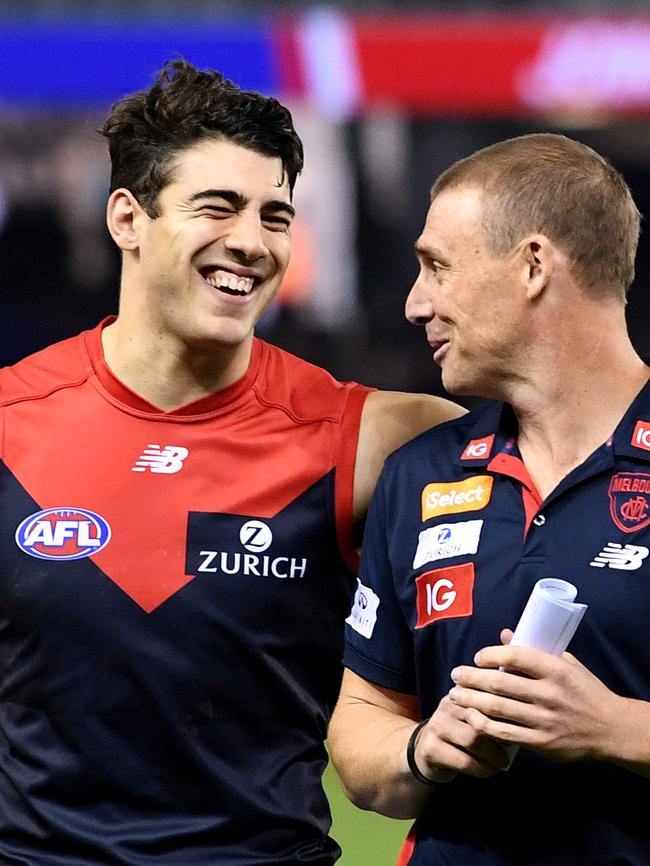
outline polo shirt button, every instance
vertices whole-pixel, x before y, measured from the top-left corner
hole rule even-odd
[[[532,523],[539,527],[543,526],[545,524],[546,520],[545,516],[543,514],[539,514],[533,519]]]

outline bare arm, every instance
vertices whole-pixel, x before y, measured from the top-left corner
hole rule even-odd
[[[453,674],[456,684],[450,693],[451,700],[467,711],[467,720],[477,731],[505,742],[515,743],[561,761],[588,759],[614,763],[650,778],[650,703],[618,696],[614,693],[571,654],[565,653],[560,658],[530,648],[502,646],[484,648],[476,657],[478,667],[460,666]],[[510,632],[503,632],[502,639],[509,639]],[[507,667],[508,671],[499,671],[500,666]]]
[[[409,769],[406,757],[407,743],[419,717],[417,697],[378,687],[346,669],[338,703],[329,727],[330,753],[347,795],[357,806],[396,818],[411,818],[419,815],[435,787],[423,784],[415,779]],[[416,763],[421,772],[433,781],[442,783],[452,780],[458,771],[479,777],[493,776],[505,763],[505,756],[498,744],[476,732],[464,722],[464,711],[445,697],[418,737],[415,752]]]
[[[433,426],[464,414],[466,410],[451,401],[428,395],[386,391],[377,391],[368,395],[362,413],[355,467],[353,514],[355,523],[364,518],[386,457],[404,443]]]

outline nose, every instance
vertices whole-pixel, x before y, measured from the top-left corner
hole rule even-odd
[[[405,315],[407,319],[411,324],[420,325],[425,325],[434,318],[435,312],[430,292],[426,289],[420,276],[411,288],[405,303]]]
[[[259,215],[249,211],[243,211],[237,215],[226,238],[225,243],[226,248],[232,252],[237,253],[249,261],[254,261],[267,255],[269,251],[264,241],[263,228]]]

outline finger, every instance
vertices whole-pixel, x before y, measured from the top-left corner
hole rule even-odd
[[[486,769],[498,771],[508,764],[508,756],[502,744],[489,736],[485,736],[478,732],[464,720],[462,732],[457,738],[455,745]]]
[[[458,673],[454,678],[455,684],[449,692],[451,703],[459,703],[453,699],[460,694],[459,689],[467,689],[479,693],[488,693],[527,703],[538,703],[547,690],[547,684],[543,681],[534,679],[506,670],[467,668],[458,669]]]
[[[540,707],[531,701],[517,700],[490,692],[478,691],[455,686],[449,693],[450,700],[459,707],[467,709],[476,709],[486,716],[499,719],[521,725],[529,726],[540,716]]]
[[[509,645],[514,634],[512,630],[507,628],[503,628],[500,633],[500,638],[503,645]]]
[[[484,737],[489,738],[508,746],[513,744],[533,748],[543,743],[543,732],[527,726],[510,723],[501,719],[494,719],[482,713],[476,708],[467,709],[466,720],[467,724]]]
[[[549,675],[552,671],[556,669],[561,660],[556,656],[546,652],[529,647],[517,646],[511,644],[484,648],[477,652],[474,658],[476,666],[483,669],[503,667],[529,677],[539,679]],[[467,666],[462,666],[463,670],[472,669]]]
[[[481,737],[465,721],[466,709],[455,705],[445,696],[420,736],[417,746],[418,763],[426,761],[434,777],[443,769],[452,769],[457,772],[484,777],[491,775],[503,766],[507,759],[499,744]]]
[[[458,730],[446,740],[436,736],[428,737],[424,733],[418,745],[417,761],[427,775],[445,782],[445,774],[454,773],[461,773],[481,778],[486,778],[496,773],[505,763],[504,755],[499,744],[495,741],[490,742],[484,737],[478,736],[471,726],[463,721],[464,733]]]

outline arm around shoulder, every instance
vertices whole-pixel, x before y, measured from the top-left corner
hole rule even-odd
[[[436,396],[387,391],[378,391],[370,393],[365,402],[361,419],[355,465],[354,488],[354,521],[362,520],[366,513],[385,460],[395,450],[427,429],[465,414],[466,410],[451,401]]]

